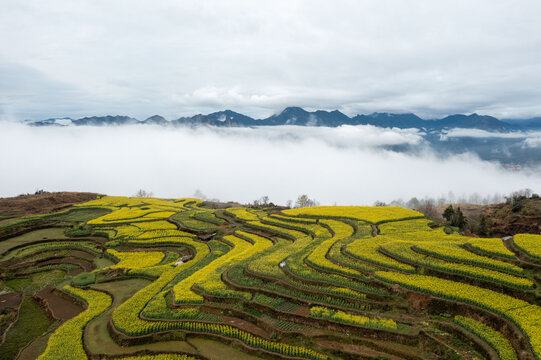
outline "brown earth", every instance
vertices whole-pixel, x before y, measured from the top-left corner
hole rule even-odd
[[[517,212],[513,212],[508,204],[500,204],[487,206],[482,213],[490,219],[491,227],[494,234],[498,236],[510,236],[520,233],[541,234],[541,199],[529,199],[523,209]]]
[[[348,343],[342,343],[335,341],[327,340],[321,339],[323,340],[317,340],[318,344],[326,348],[337,350],[341,353],[344,353],[348,355],[358,355],[363,359],[380,359],[380,358],[397,360],[402,359],[398,357],[387,353],[383,353],[370,348],[366,346]]]
[[[541,199],[531,198],[524,200],[522,208],[517,211],[513,211],[511,204],[505,203],[487,205],[465,204],[453,204],[453,209],[459,207],[464,214],[468,223],[465,230],[471,235],[490,236],[498,237],[511,236],[521,233],[541,234]],[[479,223],[482,215],[487,218],[490,234],[479,234]],[[449,204],[437,205],[437,212],[441,215]]]
[[[291,313],[293,314],[303,316],[309,316],[310,312],[310,308],[307,306],[299,306]]]
[[[72,250],[68,252],[67,256],[84,259],[89,261],[92,262],[96,256],[87,252],[79,250]]]
[[[79,192],[53,192],[34,195],[20,195],[16,197],[4,198],[0,198],[0,217],[16,217],[40,214],[56,212],[67,209],[74,204],[86,202],[95,199],[99,195],[95,193]]]
[[[47,307],[51,314],[55,319],[62,320],[67,320],[72,318],[81,313],[84,309],[81,306],[61,295],[51,287],[46,287],[35,294],[36,297],[41,300],[43,304]]]
[[[408,301],[411,308],[417,312],[424,311],[426,310],[431,300],[431,296],[426,294],[422,294],[413,292],[408,292],[406,295]]]
[[[1,311],[8,308],[14,309],[18,309],[19,306],[23,298],[22,293],[18,292],[16,293],[10,293],[2,295],[0,295],[0,311]]]
[[[269,334],[265,330],[250,322],[235,317],[227,316],[221,316],[224,323],[244,330],[267,339],[269,338]]]

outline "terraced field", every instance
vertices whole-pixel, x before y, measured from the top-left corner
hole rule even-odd
[[[106,196],[80,205],[61,213],[23,219],[0,225],[1,270],[0,321],[0,358],[41,359],[328,359],[541,359],[540,235],[518,235],[512,240],[470,238],[435,228],[420,213],[398,207],[318,207],[294,209],[208,208],[198,199],[170,200]],[[23,310],[37,305],[44,310],[39,321],[40,331],[23,331],[37,321]]]

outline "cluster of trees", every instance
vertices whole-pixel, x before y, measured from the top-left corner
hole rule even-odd
[[[309,197],[307,194],[302,194],[297,197],[297,199],[294,204],[292,200],[288,200],[286,203],[286,207],[290,208],[294,207],[296,208],[317,206],[320,205],[318,201]],[[269,200],[269,196],[265,195],[255,200],[249,205],[255,208],[262,208],[278,206]]]
[[[456,196],[451,190],[447,195],[443,195],[438,198],[432,198],[426,197],[422,199],[415,197],[413,197],[407,201],[400,199],[393,200],[389,204],[379,201],[374,202],[374,206],[399,206],[417,210],[425,205],[436,206],[446,204],[470,204],[483,205],[494,204],[513,201],[520,201],[520,199],[529,198],[539,198],[539,194],[534,194],[531,189],[526,188],[521,190],[516,191],[506,196],[498,193],[491,195],[482,196],[477,193],[470,194],[469,196],[464,195]]]
[[[268,195],[264,195],[258,199],[254,200],[252,204],[249,205],[252,207],[257,208],[261,208],[272,207],[276,206],[274,203],[269,201],[269,197]]]
[[[295,207],[298,208],[305,207],[309,207],[318,206],[319,204],[319,202],[318,201],[314,199],[310,199],[307,194],[299,195],[295,203]]]
[[[506,198],[506,202],[511,208],[512,212],[520,212],[525,205],[528,199],[538,199],[541,197],[537,194],[533,194],[531,189],[526,189],[518,191],[512,193]]]
[[[151,192],[144,190],[145,189],[141,189],[137,191],[137,193],[133,196],[138,197],[151,197],[155,195]]]
[[[467,221],[463,213],[460,208],[461,207],[457,207],[455,210],[452,205],[449,205],[442,214],[443,218],[447,220],[451,226],[454,226],[462,229],[466,226]]]
[[[447,195],[443,195],[437,198],[432,198],[428,197],[422,198],[413,197],[406,201],[402,199],[397,199],[392,201],[388,204],[377,200],[374,206],[399,206],[417,210],[428,205],[430,207],[446,204],[473,204],[484,205],[500,203],[504,202],[508,197],[498,193],[491,195],[482,196],[478,193],[474,193],[468,196],[464,195],[456,196],[453,192],[449,192]],[[532,192],[528,188],[517,192],[516,193]]]
[[[403,200],[393,201],[388,204],[384,202],[378,201],[374,202],[374,206],[398,206],[407,208],[418,211],[424,214],[428,218],[432,219],[436,219],[440,217],[437,206],[446,203],[441,203],[437,202],[433,199],[424,199],[420,200],[415,197],[406,202],[402,201]]]

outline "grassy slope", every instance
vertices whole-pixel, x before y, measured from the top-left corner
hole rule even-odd
[[[20,349],[32,340],[45,332],[51,323],[50,319],[47,315],[44,309],[39,306],[31,297],[28,296],[24,298],[22,303],[19,317],[13,326],[8,330],[4,343],[0,347],[0,360],[10,360],[14,359]]]

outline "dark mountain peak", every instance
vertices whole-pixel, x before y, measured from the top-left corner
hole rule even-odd
[[[389,117],[389,114],[386,112],[374,112],[365,116],[373,118],[385,118]]]
[[[300,107],[287,107],[280,113],[259,121],[259,125],[288,125],[311,126],[329,126],[334,127],[349,123],[350,119],[349,117],[337,110],[331,111],[319,110],[312,112],[307,111]]]
[[[494,117],[486,115],[480,115],[476,113],[470,114],[472,115],[458,114],[450,115],[440,120],[435,122],[436,128],[473,128],[491,131],[499,130],[512,130],[516,126],[501,121]]]
[[[379,112],[374,112],[368,115],[364,115],[373,118],[397,118],[395,119],[412,118],[422,120],[422,119],[413,113],[399,113]]]
[[[221,111],[209,114],[210,115],[206,115],[211,118],[216,119],[223,122],[229,120],[229,121],[233,120],[243,122],[249,122],[254,120],[252,118],[240,113],[238,113],[228,109],[228,110]]]
[[[358,115],[352,118],[352,124],[357,125],[370,125],[382,127],[411,128],[423,128],[430,124],[429,122],[422,119],[412,113],[397,114],[385,112],[376,112],[366,115]]]
[[[258,123],[260,125],[303,125],[307,123],[309,117],[309,113],[305,110],[299,107],[287,107],[282,111],[278,114],[273,115],[265,119],[260,120]]]
[[[107,116],[100,116],[86,117],[79,119],[73,121],[73,124],[78,125],[90,125],[94,126],[111,125],[118,125],[135,124],[140,122],[136,119],[128,116],[118,115],[113,116],[108,114]]]
[[[30,125],[31,126],[67,126],[71,124],[73,120],[69,117],[64,117],[60,118],[50,118],[48,119],[35,121],[31,120],[25,120],[24,123],[26,123]]]
[[[441,121],[448,119],[461,119],[468,118],[472,119],[479,118],[488,118],[496,120],[499,120],[494,117],[487,115],[480,115],[477,113],[473,113],[469,115],[461,114],[455,114],[449,115],[446,117],[440,120]]]
[[[286,107],[281,113],[289,113],[294,112],[307,113],[307,111],[301,107],[291,106],[290,107]]]
[[[349,116],[345,115],[345,114],[338,110],[334,110],[329,112],[328,111],[324,111],[324,112],[328,112],[328,113],[333,115],[334,116],[344,117],[350,119]]]
[[[317,114],[327,114],[335,116],[342,116],[346,117],[348,116],[344,114],[340,111],[338,110],[329,111],[325,110],[316,110],[316,111],[312,113]]]
[[[309,114],[307,111],[300,107],[287,107],[278,115],[281,116],[305,116]]]
[[[540,129],[541,127],[541,117],[533,117],[535,118],[519,119],[503,119],[502,121],[515,126],[526,129]]]
[[[225,114],[225,115],[233,117],[247,117],[246,115],[233,111],[229,109],[227,109],[221,112]]]
[[[173,123],[179,125],[200,126],[198,125],[217,126],[225,126],[229,127],[250,126],[254,124],[254,119],[245,115],[235,112],[231,110],[224,110],[205,115],[203,114],[198,114],[191,117],[182,117],[174,121]]]
[[[168,121],[163,117],[159,115],[154,115],[148,118],[143,121],[144,124],[163,125],[168,124]]]

